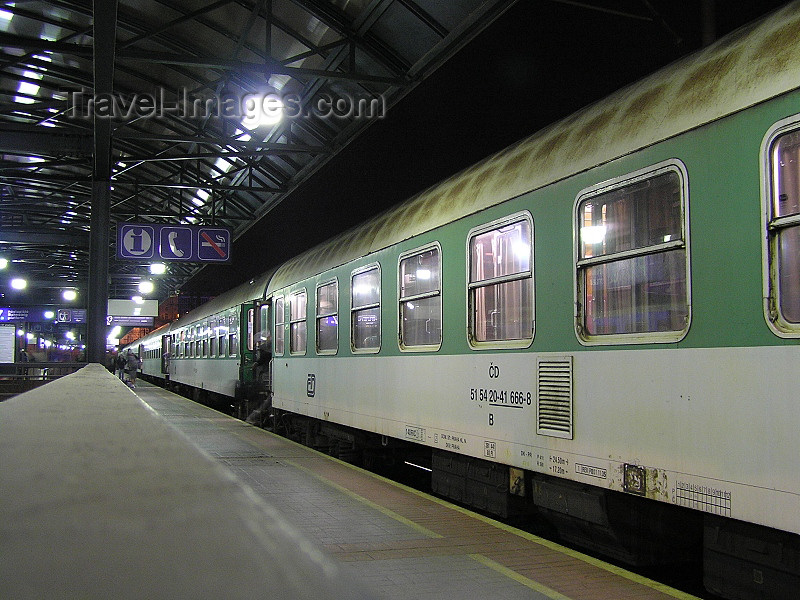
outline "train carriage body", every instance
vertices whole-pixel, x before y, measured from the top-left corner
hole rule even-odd
[[[504,471],[501,494],[526,494],[551,512],[576,510],[593,489],[657,501],[714,518],[763,526],[776,534],[789,562],[800,563],[800,484],[794,433],[799,430],[800,346],[800,80],[800,2],[792,5],[552,126],[356,228],[284,264],[262,279],[272,341],[272,406],[276,411],[431,448],[449,487],[448,456],[469,457],[466,469],[492,464]],[[169,376],[196,386],[207,362],[185,360]],[[800,582],[800,569],[770,565],[794,582]],[[728,594],[719,573],[706,579],[717,592]],[[227,377],[207,369],[200,385]],[[171,325],[172,333],[206,314]]]
[[[279,269],[267,290],[287,310],[279,325],[287,347],[275,356],[274,407],[529,470],[800,533],[800,477],[793,468],[797,452],[790,440],[800,425],[795,390],[800,389],[800,350],[792,334],[781,338],[763,312],[768,239],[762,195],[769,193],[770,130],[788,118],[787,131],[800,130],[800,94],[789,61],[800,60],[800,40],[785,36],[799,20],[796,4],[770,19],[632,86],[480,164]],[[402,268],[403,256],[422,256],[435,248],[438,288],[417,299],[436,302],[441,339],[418,347],[403,346],[403,326],[408,324]],[[524,265],[486,276],[487,266],[472,256],[483,232],[494,232],[524,224]],[[338,283],[338,343],[334,354],[315,351],[315,294],[326,280]],[[357,277],[362,270],[374,270],[378,289],[362,311]],[[512,302],[527,305],[504,326],[526,330],[497,335],[492,321]],[[360,348],[355,340],[367,317],[376,316],[379,343]],[[291,314],[294,299],[303,296],[302,326],[307,336],[300,351],[290,347],[301,317]],[[496,303],[479,329],[472,325],[481,302]],[[597,227],[610,229],[604,242],[587,242],[580,236]],[[499,289],[529,279],[517,296]],[[520,251],[495,247],[493,259],[511,263],[501,254]],[[623,226],[625,240],[609,240]]]

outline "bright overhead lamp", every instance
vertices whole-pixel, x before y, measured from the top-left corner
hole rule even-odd
[[[146,295],[152,293],[154,289],[154,283],[148,280],[144,280],[139,283],[138,288],[141,293]]]
[[[131,297],[131,301],[135,303],[136,304],[142,304],[144,303],[144,299],[140,295],[136,295]]]
[[[55,316],[55,312],[51,310],[48,310],[43,313],[43,314],[46,319],[53,319]]]
[[[151,263],[150,266],[150,273],[156,275],[165,273],[166,269],[166,265],[163,263]]]
[[[24,290],[27,286],[27,280],[20,278],[15,278],[11,280],[11,288],[18,290]]]
[[[7,268],[9,260],[8,262],[8,260],[4,258],[0,258],[0,269],[4,269]]]
[[[74,301],[77,297],[77,293],[75,290],[71,289],[65,289],[62,293],[62,298],[66,301]]]
[[[284,104],[281,98],[276,94],[268,94],[259,98],[257,97],[250,98],[246,103],[247,112],[242,122],[242,126],[248,130],[253,130],[259,127],[275,125],[281,121],[284,115]]]

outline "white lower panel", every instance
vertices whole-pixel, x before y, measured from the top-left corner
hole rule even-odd
[[[234,397],[239,373],[239,359],[232,358],[230,359],[174,359],[170,361],[170,380],[216,393]]]
[[[796,468],[795,432],[800,431],[800,411],[795,390],[800,389],[800,348],[793,346],[756,348],[676,349],[613,351],[585,351],[574,353],[573,439],[560,439],[536,434],[536,362],[537,354],[406,355],[398,357],[363,356],[278,359],[274,361],[275,407],[381,434],[612,489],[623,490],[623,464],[646,466],[645,495],[652,498],[800,533],[800,475]]]

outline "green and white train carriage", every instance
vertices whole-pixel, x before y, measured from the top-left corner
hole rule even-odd
[[[800,476],[794,439],[800,425],[797,392],[800,387],[800,94],[800,5],[795,4],[515,145],[361,226],[284,264],[270,281],[267,294],[275,308],[274,408],[506,466],[510,482],[533,476],[542,506],[565,513],[579,505],[587,485],[794,534],[800,533]],[[551,498],[571,493],[564,487],[547,488],[548,476],[582,485],[561,509]],[[711,574],[708,585],[727,594]],[[795,534],[786,543],[800,553]]]
[[[224,382],[218,393],[234,395],[235,377],[248,377],[243,359],[234,376],[211,371],[195,329],[226,306],[233,306],[250,350],[266,326],[273,332],[273,408],[280,413],[316,419],[328,428],[341,426],[432,449],[443,493],[503,513],[508,498],[518,493],[563,523],[584,518],[593,530],[610,529],[610,505],[619,498],[636,499],[639,506],[669,508],[670,514],[641,509],[653,521],[689,514],[704,516],[708,528],[706,585],[726,597],[748,588],[779,599],[800,583],[798,569],[770,563],[769,552],[757,563],[724,562],[714,540],[749,538],[780,546],[788,563],[800,564],[800,477],[794,440],[800,424],[797,396],[800,382],[800,2],[794,4],[552,126],[358,227],[285,263],[261,281],[266,290],[259,307],[253,294],[233,302],[221,298],[170,326],[170,340],[180,349],[170,364],[170,379],[206,389]],[[507,487],[498,491],[490,476],[481,491],[492,489],[498,497],[483,504],[468,475],[489,464]],[[757,526],[742,531],[739,521]],[[753,577],[732,576],[737,569]]]
[[[271,271],[215,298],[164,327],[157,329],[136,342],[133,347],[143,360],[142,373],[157,380],[164,380],[168,386],[190,391],[192,396],[219,405],[231,405],[231,399],[243,400],[250,398],[257,401],[258,393],[253,388],[253,364],[259,340],[253,336],[258,334],[253,328],[254,316],[259,302],[264,296],[267,281],[272,277]]]

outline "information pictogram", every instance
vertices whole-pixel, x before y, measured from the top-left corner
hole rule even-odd
[[[143,259],[152,258],[154,254],[154,234],[153,227],[133,224],[119,226],[118,235],[118,246],[120,255],[124,258],[132,258]]]

